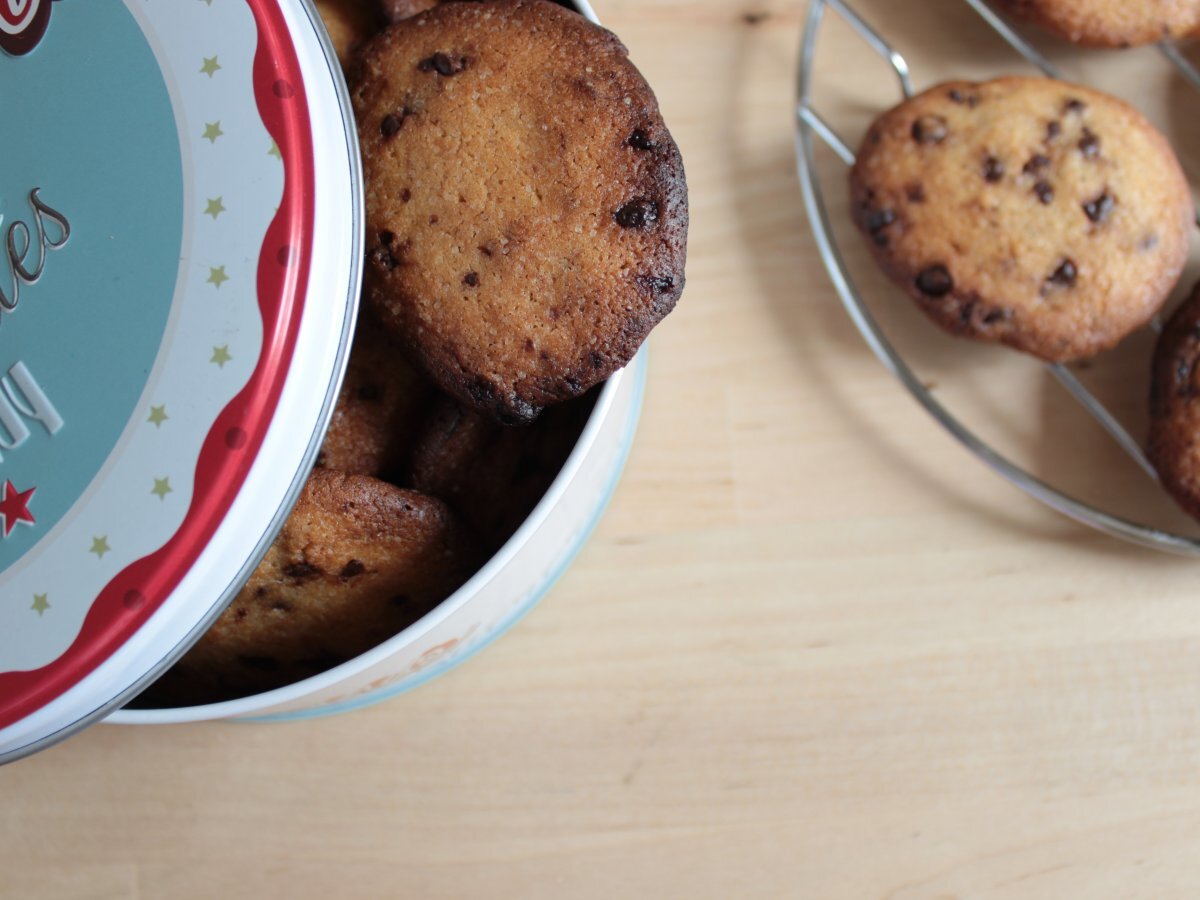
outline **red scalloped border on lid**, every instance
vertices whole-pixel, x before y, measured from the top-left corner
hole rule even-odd
[[[222,410],[204,440],[197,464],[192,502],[179,530],[157,551],[124,568],[98,595],[72,645],[56,661],[32,671],[0,673],[0,729],[19,721],[66,692],[110,657],[157,611],[195,563],[233,503],[257,455],[278,404],[295,349],[312,257],[315,177],[311,121],[299,63],[278,0],[245,0],[253,13],[259,37],[253,69],[255,98],[262,120],[282,155],[285,177],[280,209],[269,227],[258,258],[256,286],[263,327],[263,346],[258,364],[243,390]]]

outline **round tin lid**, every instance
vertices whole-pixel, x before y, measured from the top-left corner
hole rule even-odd
[[[0,761],[42,746],[109,710],[179,655],[232,597],[281,525],[319,445],[340,381],[358,298],[362,226],[358,152],[343,81],[318,17],[306,0],[0,0],[0,120],[5,123],[4,162],[0,169]]]

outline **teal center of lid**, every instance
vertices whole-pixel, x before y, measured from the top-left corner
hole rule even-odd
[[[0,56],[0,378],[0,573],[12,565],[68,513],[110,457],[131,420],[143,418],[144,391],[167,326],[181,260],[184,195],[180,139],[168,91],[152,49],[122,3],[75,0],[56,4],[46,36],[33,52],[22,57]],[[147,491],[155,473],[146,471]]]

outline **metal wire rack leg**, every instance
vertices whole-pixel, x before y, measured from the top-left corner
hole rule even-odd
[[[813,70],[818,39],[827,13],[837,13],[892,70],[904,97],[912,97],[913,87],[908,65],[902,54],[843,0],[811,0],[804,28],[796,83],[795,136],[797,165],[806,209],[820,254],[848,314],[875,355],[932,417],[963,445],[1003,478],[1064,515],[1102,532],[1142,546],[1185,555],[1200,556],[1200,541],[1114,516],[1052,487],[991,448],[934,397],[888,340],[855,285],[834,238],[815,163],[814,135],[819,138],[848,166],[854,163],[854,152],[812,105]],[[1151,478],[1157,477],[1138,443],[1065,366],[1050,364],[1047,369]],[[1055,68],[981,0],[966,0],[1014,49],[1049,76],[1057,77]]]

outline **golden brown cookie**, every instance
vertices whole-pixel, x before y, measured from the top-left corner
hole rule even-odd
[[[1168,142],[1132,107],[1098,91],[1046,79],[1007,77],[984,83],[955,82],[939,85],[887,112],[870,127],[851,173],[852,213],[878,262],[933,320],[952,333],[982,341],[999,342],[1055,362],[1087,357],[1112,346],[1153,317],[1175,284],[1185,262],[1193,213],[1189,187]]]
[[[450,594],[472,573],[477,554],[453,515],[441,501],[369,478],[315,469],[285,525],[260,565],[219,620],[153,689],[148,698],[169,704],[209,702],[264,691],[305,678],[352,658],[399,632]]]
[[[445,499],[481,537],[488,552],[496,551],[528,516],[550,486],[575,445],[594,405],[593,394],[548,409],[536,422],[526,426],[503,426],[445,396],[436,405],[416,440],[406,483],[415,489]]]
[[[316,465],[351,474],[369,475],[391,481],[403,469],[416,432],[436,392],[426,379],[414,370],[392,340],[369,315],[363,315],[357,328],[340,394]]]
[[[1033,22],[1061,38],[1085,46],[1110,47],[1130,47],[1194,34],[1200,27],[1200,0],[1000,0],[1000,7],[1013,15]]]
[[[546,0],[447,3],[393,26],[365,47],[352,93],[365,161],[367,228],[366,296],[432,379],[462,402],[509,422],[531,420],[544,406],[581,394],[628,362],[651,328],[673,307],[683,287],[688,213],[682,161],[659,113],[655,98],[615,35]]]
[[[1150,430],[1147,451],[1164,487],[1189,514],[1200,518],[1200,283],[1189,297],[1174,313],[1157,341],[1152,370]]]

